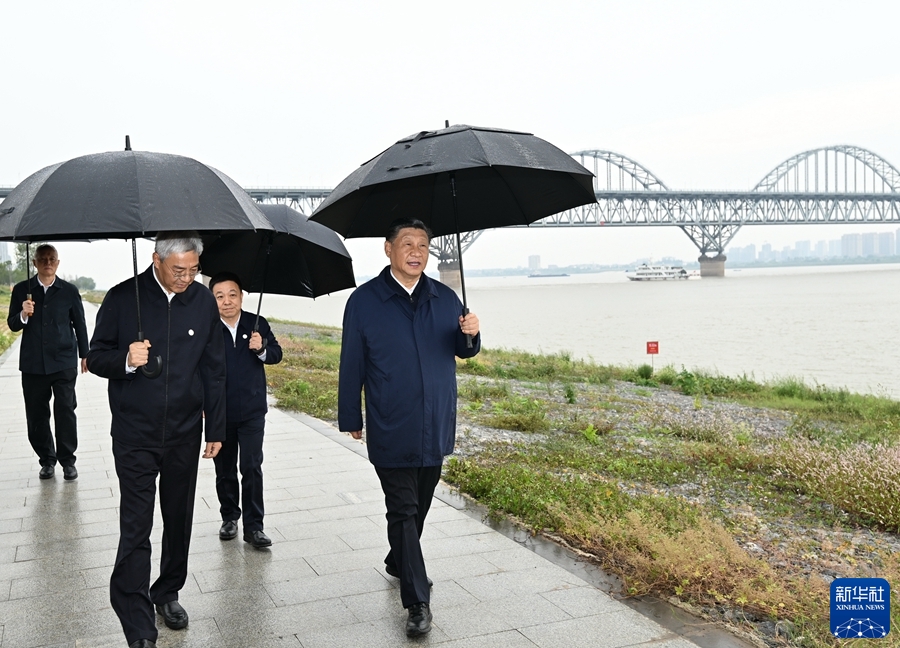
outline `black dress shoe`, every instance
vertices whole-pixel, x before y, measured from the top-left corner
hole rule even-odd
[[[409,614],[406,626],[406,633],[408,637],[417,637],[428,633],[431,629],[432,614],[429,605],[425,603],[420,603],[412,605],[408,608]]]
[[[386,564],[385,569],[386,573],[391,576],[399,579],[400,575],[396,568],[391,565]],[[433,587],[433,582],[431,578],[427,576],[427,581],[429,588]]]
[[[64,479],[69,481],[78,479],[78,472],[75,466],[63,466],[63,471]]]
[[[238,526],[236,521],[232,520],[225,520],[220,528],[219,534],[220,540],[230,540],[236,538],[238,531]]]
[[[271,539],[261,530],[249,532],[244,531],[243,540],[251,544],[255,548],[259,549],[268,547],[272,545]]]
[[[188,614],[176,599],[162,605],[157,605],[156,610],[163,618],[165,625],[171,629],[176,630],[185,628],[188,624]]]
[[[39,479],[49,479],[53,477],[55,472],[55,467],[52,465],[46,465],[41,467],[39,474]]]
[[[146,639],[139,639],[129,645],[129,648],[156,648],[156,642]]]

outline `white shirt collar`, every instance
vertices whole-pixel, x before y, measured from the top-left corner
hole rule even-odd
[[[391,277],[411,296],[421,278],[417,279],[411,288],[407,288],[403,283],[399,281],[393,273],[393,271],[391,268],[390,273]]]
[[[38,282],[40,286],[42,286],[45,292],[46,293],[49,288],[53,286],[56,280],[56,276],[54,275],[53,281],[50,282],[50,284],[45,285],[42,283],[39,275],[36,275],[37,282]]]
[[[231,333],[233,339],[236,343],[237,327],[240,322],[239,318],[233,327],[227,323],[224,319],[220,317],[220,319],[222,322]]]

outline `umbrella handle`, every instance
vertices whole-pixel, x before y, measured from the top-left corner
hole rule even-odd
[[[160,355],[156,355],[154,358],[157,365],[153,368],[149,368],[149,364],[140,367],[140,370],[143,375],[148,378],[153,379],[157,378],[161,374],[163,366],[163,361]]]
[[[261,346],[259,350],[255,351],[256,356],[257,355],[261,355],[265,350],[267,346],[267,338],[261,338]],[[255,331],[253,332],[257,332],[259,331]]]
[[[473,348],[473,336],[469,334],[465,334],[466,340],[466,345],[469,349]],[[463,315],[464,317],[469,314],[469,310],[467,307],[463,307]]]
[[[139,368],[142,374],[146,377],[152,379],[156,378],[161,374],[163,366],[163,362],[160,355],[156,355],[154,358],[156,362],[155,368],[149,368],[149,361],[148,365],[144,365]],[[144,341],[143,333],[139,330],[138,335],[138,342]]]

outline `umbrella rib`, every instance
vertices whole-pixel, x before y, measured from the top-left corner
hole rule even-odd
[[[481,141],[474,133],[473,136],[477,143],[489,168],[496,173],[496,174],[507,188],[515,203],[518,209],[522,214],[526,214],[526,213],[515,191],[514,191],[505,177],[497,171],[498,168],[490,162],[488,155]],[[458,254],[462,256],[462,251],[458,249]]]

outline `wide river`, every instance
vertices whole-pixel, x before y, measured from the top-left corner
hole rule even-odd
[[[500,277],[467,279],[469,307],[480,316],[484,346],[522,349],[533,352],[564,352],[605,364],[639,364],[651,361],[645,350],[647,341],[659,342],[659,355],[653,359],[656,366],[696,368],[733,376],[745,373],[759,380],[790,376],[820,384],[900,399],[900,342],[893,337],[900,323],[900,264],[726,270],[726,279],[694,279],[687,281],[629,282],[622,271],[554,278]],[[266,316],[340,326],[348,291],[314,300],[265,295],[261,312]],[[257,295],[246,297],[244,307],[255,312]]]

